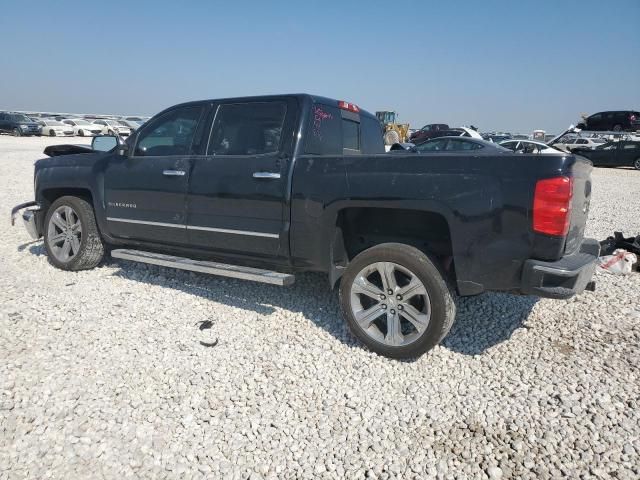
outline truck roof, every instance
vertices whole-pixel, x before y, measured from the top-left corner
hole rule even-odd
[[[178,106],[193,105],[210,102],[223,101],[227,102],[230,101],[271,101],[286,98],[296,98],[303,104],[305,100],[309,100],[314,103],[320,103],[332,106],[339,107],[340,101],[332,98],[303,93],[296,93],[292,94],[285,94],[267,95],[255,96],[233,97],[220,98],[199,100],[181,103],[181,104],[172,106],[171,108]],[[376,119],[375,115],[359,107],[359,115]]]

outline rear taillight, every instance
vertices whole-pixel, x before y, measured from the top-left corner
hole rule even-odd
[[[633,114],[631,114],[629,118],[630,121],[633,122],[636,120],[636,116]]]
[[[557,236],[566,236],[569,230],[571,202],[573,190],[573,179],[570,177],[563,176],[537,181],[535,189],[533,211],[533,228],[535,232],[548,235]]]
[[[355,113],[359,113],[360,110],[358,106],[352,103],[349,103],[344,101],[340,101],[339,100],[338,105],[340,109],[347,110]]]

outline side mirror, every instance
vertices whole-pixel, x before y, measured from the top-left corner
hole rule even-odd
[[[121,137],[115,136],[108,135],[104,136],[99,136],[93,137],[92,142],[92,149],[95,151],[105,152],[114,150],[115,149],[117,150],[116,154],[123,156],[127,153],[128,149],[128,145],[122,141]]]
[[[113,150],[118,144],[118,139],[114,136],[97,136],[93,137],[91,146],[94,151],[99,151],[104,152]]]

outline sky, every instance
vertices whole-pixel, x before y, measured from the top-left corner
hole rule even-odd
[[[453,1],[275,1],[117,1],[100,2],[60,0],[0,1],[0,31],[4,40],[0,55],[0,109],[123,114],[152,114],[181,101],[251,95],[306,92],[352,102],[367,110],[393,110],[414,129],[428,123],[447,123],[452,126],[475,125],[482,131],[530,132],[535,128],[555,133],[578,121],[581,114],[614,109],[640,109],[640,0],[619,0]]]

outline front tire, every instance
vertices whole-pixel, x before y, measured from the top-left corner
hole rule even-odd
[[[634,162],[634,164],[633,165],[636,170],[640,170],[640,157],[638,157]]]
[[[44,242],[49,260],[54,266],[63,270],[75,271],[93,268],[98,265],[104,256],[105,249],[98,230],[93,209],[90,203],[79,197],[65,196],[56,200],[48,209],[44,225]]]
[[[13,132],[13,136],[18,137],[20,137],[22,134],[20,129],[18,128],[14,128],[12,132]]]
[[[82,137],[84,136],[84,132],[81,128],[78,132],[78,134],[81,138]]]
[[[439,343],[448,333],[455,317],[454,295],[440,271],[424,253],[414,247],[397,243],[386,243],[371,248],[357,255],[347,268],[340,285],[340,303],[343,315],[352,333],[371,350],[381,355],[393,358],[414,358],[423,354]]]

